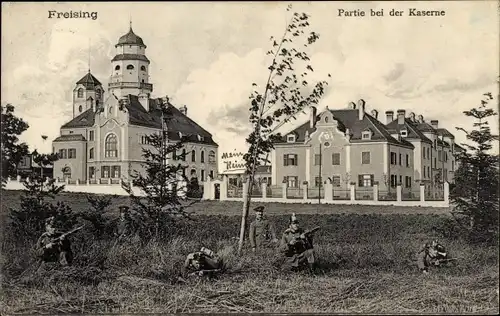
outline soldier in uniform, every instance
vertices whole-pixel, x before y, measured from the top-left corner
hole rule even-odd
[[[49,217],[45,222],[45,227],[46,231],[41,235],[37,242],[37,254],[40,258],[43,263],[50,262],[57,262],[63,266],[71,266],[73,259],[73,254],[71,248],[71,244],[68,238],[65,238],[60,231],[56,231],[55,224],[55,217]]]
[[[183,266],[181,270],[181,277],[185,278],[193,275],[202,276],[206,275],[210,277],[214,276],[218,272],[222,269],[223,265],[222,260],[215,255],[213,251],[204,247],[203,246],[199,252],[190,253],[187,257]]]
[[[270,244],[278,242],[274,226],[271,222],[263,217],[264,206],[259,206],[254,209],[256,215],[256,219],[251,223],[249,231],[249,237],[252,249],[255,253],[256,248],[264,248],[270,246]]]
[[[417,255],[417,263],[419,270],[425,274],[429,273],[428,272],[429,267],[433,265],[438,267],[444,260],[448,259],[448,254],[447,256],[446,249],[436,240],[434,240],[430,243],[426,243],[420,250]]]
[[[291,271],[297,271],[307,264],[307,265],[312,273],[315,267],[315,257],[313,245],[313,237],[309,234],[305,234],[304,230],[299,227],[299,223],[294,213],[291,218],[289,228],[283,233],[280,245],[280,249],[287,258],[286,263],[286,268],[291,267]]]
[[[120,216],[117,223],[114,235],[120,240],[131,235],[131,231],[129,217],[129,207],[127,206],[123,206],[123,205],[119,207],[120,212]]]

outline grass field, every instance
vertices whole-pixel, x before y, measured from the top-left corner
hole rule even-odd
[[[498,296],[499,264],[497,247],[472,246],[459,239],[442,237],[439,229],[446,219],[448,210],[438,209],[387,207],[265,204],[279,232],[285,229],[291,212],[297,213],[302,226],[308,228],[318,225],[322,227],[315,237],[315,247],[319,260],[320,272],[316,275],[282,272],[273,266],[280,258],[272,248],[253,255],[247,250],[240,259],[235,255],[242,203],[230,202],[203,202],[192,206],[197,215],[194,221],[175,225],[175,237],[163,243],[152,241],[142,247],[136,240],[116,245],[113,240],[98,240],[83,232],[72,237],[75,254],[75,266],[53,271],[43,270],[36,272],[32,241],[15,240],[6,233],[2,242],[2,287],[0,313],[92,313],[257,312],[424,313],[462,313],[495,314],[499,312]],[[184,256],[202,246],[210,247],[223,257],[228,266],[228,272],[216,280],[194,280],[187,284],[174,283]],[[447,247],[451,256],[460,258],[456,265],[432,270],[429,275],[420,275],[413,261],[415,252],[425,240],[437,236]],[[60,198],[67,202],[76,210],[88,207],[85,196],[77,194],[63,194]],[[7,191],[2,198],[2,215],[6,214],[9,207],[18,207],[19,192]],[[127,198],[120,197],[114,200],[114,211],[119,204],[127,203]]]

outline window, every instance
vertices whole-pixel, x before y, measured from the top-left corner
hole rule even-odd
[[[174,151],[172,153],[172,158],[173,160],[177,160],[177,153],[178,152]]]
[[[370,152],[362,152],[362,164],[370,164]]]
[[[374,176],[375,175],[369,174],[358,175],[358,186],[361,187],[371,187],[373,186],[373,182]]]
[[[112,114],[113,108],[111,105],[109,108],[109,113]]]
[[[95,167],[91,166],[90,168],[89,166],[89,173],[88,177],[90,178],[94,178],[95,176]]]
[[[427,159],[431,159],[430,154],[430,147],[427,147]]]
[[[319,187],[323,185],[320,184],[322,184],[321,177],[315,177],[315,187]]]
[[[67,166],[63,168],[63,176],[66,180],[66,178],[71,178],[71,168]]]
[[[408,135],[408,134],[407,130],[401,130],[401,136],[403,137],[407,137]]]
[[[94,159],[94,148],[90,148],[89,153],[89,159]]]
[[[69,149],[68,150],[68,159],[75,159],[76,157],[76,150],[75,148],[71,148]]]
[[[117,138],[115,134],[110,134],[106,137],[105,142],[105,157],[117,157],[118,150],[117,149]]]
[[[296,188],[298,188],[298,177],[296,176],[285,176],[284,179],[289,187]]]
[[[143,65],[142,67],[141,65],[141,69],[140,67],[141,71],[146,71],[146,67]]]
[[[328,123],[328,119],[329,121],[328,117],[324,117],[326,118],[324,119],[325,123]]]
[[[128,65],[127,65],[126,69],[129,70],[133,70],[134,68],[134,66],[130,64]]]
[[[315,161],[314,165],[320,165],[321,163],[321,158],[322,158],[320,154],[315,154]]]
[[[196,162],[196,151],[193,149],[191,152],[191,160],[192,162]]]
[[[81,113],[83,109],[82,105],[79,105],[79,109],[78,107],[80,113]]]
[[[202,169],[201,172],[201,181],[205,181],[205,170]]]
[[[69,134],[73,134],[75,132],[71,130],[70,129]]]
[[[216,162],[215,151],[210,151],[209,154],[209,163],[214,163]]]
[[[341,183],[341,179],[340,176],[338,176],[334,175],[333,177],[332,175],[332,185],[335,187],[340,187]]]
[[[406,167],[410,167],[410,158],[408,154],[406,154]]]
[[[213,170],[210,170],[209,175],[212,180],[214,178],[214,174]]]
[[[424,166],[423,171],[423,176],[425,179],[426,175],[426,169]]]
[[[120,70],[120,65],[116,65],[115,68],[115,70]]]
[[[120,178],[121,168],[120,166],[112,166],[111,169],[111,177],[114,178]]]
[[[109,178],[110,176],[110,167],[108,166],[102,166],[101,173],[101,177],[104,178]]]
[[[83,92],[84,92],[83,88],[79,88],[77,91],[77,97],[79,98],[83,98],[84,94]]]
[[[339,165],[341,164],[340,159],[341,159],[340,154],[341,153],[333,153],[332,156],[332,165]]]
[[[94,131],[89,131],[89,141],[94,141]]]
[[[399,157],[399,165],[402,165],[402,155],[400,152]]]
[[[369,131],[363,131],[362,134],[362,139],[371,139],[371,132]]]
[[[442,161],[442,152],[440,149],[438,152],[438,161]]]
[[[405,187],[407,188],[411,188],[411,177],[407,176],[405,176]]]
[[[295,135],[291,134],[293,135],[287,135],[287,141],[288,143],[292,143],[295,142]]]
[[[426,159],[426,151],[424,147],[423,150],[423,159]]]
[[[102,90],[98,89],[96,91],[96,97],[97,99],[101,98],[101,91]]]
[[[284,166],[297,166],[298,158],[297,160],[298,156],[297,154],[284,154],[283,158],[284,162]]]
[[[434,158],[434,168],[438,167],[437,166],[436,158]]]
[[[453,160],[452,159],[451,166],[452,167],[451,170],[454,171],[454,164],[455,164]]]
[[[397,175],[391,175],[391,184],[390,184],[392,188],[395,188],[397,185]]]
[[[201,158],[200,162],[203,163],[205,162],[205,155],[203,149],[201,152]]]
[[[59,158],[62,159],[66,159],[67,157],[67,150],[65,149],[60,149],[59,152]]]
[[[397,163],[397,154],[394,152],[389,153],[391,154],[391,165],[396,165]]]
[[[402,183],[402,175],[399,176],[399,180],[398,184],[401,185]]]
[[[427,177],[430,177],[431,176],[430,172],[430,168],[431,167],[427,166]]]

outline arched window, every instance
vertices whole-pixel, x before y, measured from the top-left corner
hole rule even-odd
[[[146,71],[146,67],[144,65],[142,66],[141,67],[141,71]]]
[[[97,89],[96,92],[96,98],[99,98],[97,99],[101,98],[102,94],[101,96],[102,91],[99,89]]]
[[[67,178],[71,179],[71,168],[67,166],[65,166],[62,171],[63,171],[63,175],[64,179],[69,179]]]
[[[212,149],[209,153],[209,163],[215,163],[216,160],[215,155],[215,151],[212,151]]]
[[[142,83],[144,83],[144,79],[142,79]]]
[[[192,162],[196,162],[196,151],[193,149],[191,153],[192,161]]]
[[[204,163],[205,161],[205,155],[203,149],[201,152],[201,163]]]
[[[83,88],[79,88],[77,91],[77,97],[79,98],[83,98],[83,92],[84,92]]]
[[[80,105],[79,108],[79,112],[81,113],[83,109],[82,105]]]
[[[133,70],[134,68],[134,66],[130,64],[129,65],[128,64],[126,68],[128,69],[126,70]]]
[[[94,159],[94,148],[90,148],[89,153],[89,159]]]
[[[105,142],[105,157],[117,157],[117,151],[118,153],[117,146],[117,138],[115,134],[110,134],[106,137]]]
[[[112,114],[113,107],[111,105],[109,108],[109,113]]]
[[[116,65],[115,68],[115,70],[120,70],[120,65]]]

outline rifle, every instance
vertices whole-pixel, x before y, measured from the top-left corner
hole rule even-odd
[[[222,270],[220,269],[213,269],[209,270],[201,270],[193,272],[188,274],[188,276],[202,276],[206,274],[219,272]]]
[[[320,229],[320,226],[317,226],[310,230],[306,230],[303,234],[306,236],[307,236],[314,233]]]
[[[51,243],[56,243],[62,240],[68,236],[76,232],[77,231],[81,230],[85,225],[82,225],[67,232],[57,237],[52,240],[51,239]]]

